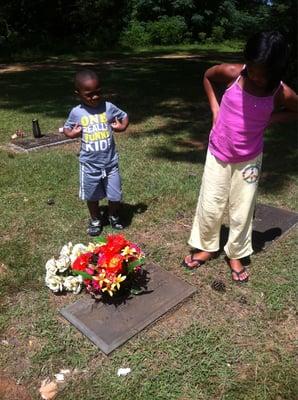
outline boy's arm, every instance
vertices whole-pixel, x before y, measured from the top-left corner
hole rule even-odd
[[[111,126],[115,132],[122,132],[126,130],[129,124],[129,119],[127,115],[120,120],[116,117],[114,122],[111,123]]]
[[[298,120],[298,95],[288,86],[283,83],[281,90],[277,93],[275,101],[275,105],[278,109],[272,113],[271,118],[269,123],[270,125],[276,123],[287,122],[293,120]]]
[[[69,128],[65,127],[63,128],[63,132],[65,135],[66,136],[70,138],[76,138],[80,136],[81,136],[82,130],[82,126],[76,123],[73,128]]]
[[[67,120],[64,125],[63,130],[64,135],[72,139],[81,136],[82,131],[82,127],[78,122],[79,118],[76,112],[76,108],[73,108],[69,114]]]
[[[216,86],[223,84],[227,86],[237,78],[240,74],[243,68],[243,64],[222,64],[211,67],[207,70],[204,75],[203,84],[205,91],[207,95],[213,117],[213,125],[215,123],[219,109],[219,105],[216,94]]]

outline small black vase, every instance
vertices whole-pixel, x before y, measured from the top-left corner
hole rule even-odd
[[[33,119],[32,122],[32,126],[33,136],[36,138],[40,138],[42,136],[41,133],[38,121],[37,119]]]

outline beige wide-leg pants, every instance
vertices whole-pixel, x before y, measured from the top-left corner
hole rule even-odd
[[[262,161],[262,153],[253,160],[234,164],[225,163],[216,158],[208,151],[206,160],[198,202],[191,233],[190,238],[188,243],[194,248],[210,252],[215,252],[219,250],[220,230],[225,208],[228,203],[229,219],[229,237],[224,249],[228,258],[239,259],[248,256],[253,253],[252,244],[252,222],[256,199],[257,189]]]

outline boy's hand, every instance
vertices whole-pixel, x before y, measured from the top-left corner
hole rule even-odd
[[[70,138],[76,138],[80,136],[82,132],[82,126],[77,123],[76,123],[72,129],[64,128],[64,130],[63,131],[66,136]]]
[[[111,126],[115,132],[119,132],[123,131],[127,128],[128,124],[128,118],[126,117],[121,120],[123,121],[118,120],[118,118],[116,117],[114,122],[111,123]]]
[[[71,132],[72,132],[73,135],[77,137],[78,136],[80,135],[82,130],[82,126],[77,123],[76,123],[74,127],[73,127]]]

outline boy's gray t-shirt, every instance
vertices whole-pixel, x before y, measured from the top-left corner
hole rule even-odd
[[[82,126],[81,148],[79,159],[81,163],[93,164],[95,169],[100,168],[102,169],[110,167],[118,163],[118,154],[116,150],[112,127],[111,124],[117,118],[120,120],[127,116],[127,114],[112,103],[103,101],[95,108],[89,107],[83,104],[78,105],[72,109],[64,126],[66,128],[72,129],[76,123]]]

